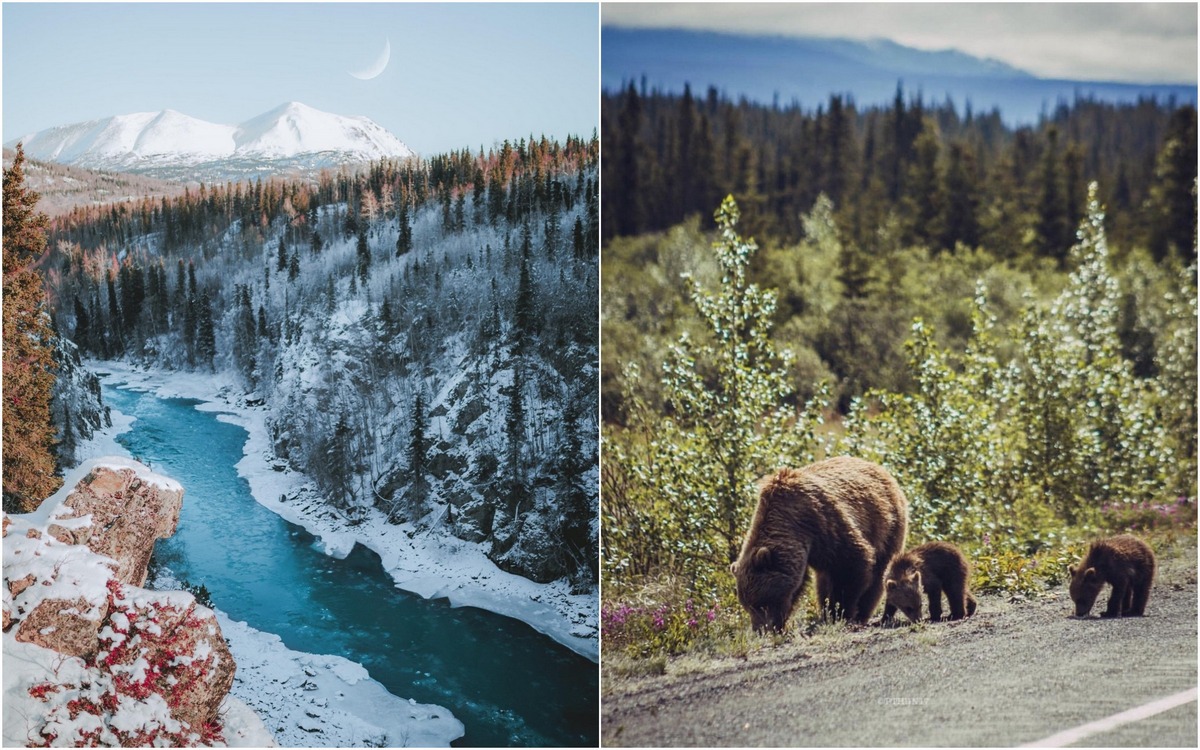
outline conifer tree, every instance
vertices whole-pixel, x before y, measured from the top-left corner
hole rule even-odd
[[[409,252],[412,248],[412,230],[409,219],[407,202],[403,201],[400,203],[398,226],[399,229],[396,247],[396,255],[399,257]]]
[[[42,275],[33,265],[44,255],[48,217],[35,209],[39,195],[25,186],[23,147],[18,143],[13,165],[3,172],[3,504],[5,511],[29,512],[61,485],[53,456],[54,429],[50,422],[50,404],[54,382],[53,334],[46,309]]]
[[[427,477],[429,441],[427,436],[428,422],[422,389],[418,386],[414,400],[408,453],[411,482],[409,496],[409,519],[415,520],[424,514],[428,487]]]
[[[216,353],[215,334],[210,300],[207,295],[199,301],[196,349],[197,360],[210,370],[214,370],[214,362]]]
[[[357,247],[356,272],[363,285],[365,285],[368,279],[371,260],[370,250],[367,240],[365,227],[358,232]]]

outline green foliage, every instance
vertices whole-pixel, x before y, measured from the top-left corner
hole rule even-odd
[[[660,417],[636,394],[640,378],[636,367],[626,371],[629,430],[608,435],[604,486],[618,490],[604,505],[606,528],[613,530],[604,540],[605,566],[614,572],[647,573],[657,565],[680,574],[700,590],[718,581],[728,585],[726,566],[736,557],[753,502],[755,479],[781,466],[811,462],[820,412],[812,408],[798,419],[784,404],[792,389],[786,378],[790,355],[777,352],[769,337],[776,297],[747,280],[747,267],[757,246],[737,235],[738,208],[731,197],[726,199],[716,214],[720,238],[713,244],[722,279],[715,290],[693,280],[692,301],[705,328],[704,337],[682,334],[664,362],[662,382],[668,417]]]
[[[1011,398],[1011,386],[998,360],[996,340],[984,297],[980,289],[974,317],[975,333],[965,353],[960,355],[936,345],[932,331],[919,319],[912,325],[913,338],[907,343],[908,363],[916,385],[913,393],[874,392],[856,402],[845,423],[846,433],[836,450],[870,458],[890,468],[906,492],[910,503],[910,533],[919,540],[978,538],[1010,527],[1011,510],[1017,494],[1014,458],[1005,451],[1014,438],[1014,426],[1000,417]]]
[[[1069,542],[1063,537],[1050,534],[1044,547],[1034,552],[1030,552],[1002,544],[985,544],[972,551],[973,567],[970,588],[977,593],[997,593],[1036,596],[1045,591],[1047,587],[1060,585],[1065,581],[1068,566],[1077,563],[1086,550],[1087,542]]]
[[[846,421],[846,433],[834,448],[873,458],[892,469],[910,497],[910,528],[916,541],[935,539],[980,542],[986,537],[1007,552],[1021,548],[1053,525],[1095,523],[1100,505],[1107,502],[1140,502],[1190,489],[1170,478],[1178,447],[1191,442],[1191,435],[1165,429],[1157,381],[1135,378],[1131,363],[1122,357],[1117,334],[1119,286],[1109,267],[1102,212],[1092,185],[1088,211],[1071,254],[1074,267],[1064,290],[1047,309],[1030,301],[1018,324],[1011,328],[1005,345],[980,287],[972,318],[973,333],[961,354],[937,345],[927,326],[917,319],[907,346],[908,365],[916,387],[909,393],[875,392],[857,403]],[[1012,571],[998,570],[992,578],[1007,576]],[[1003,557],[990,563],[1004,568]]]

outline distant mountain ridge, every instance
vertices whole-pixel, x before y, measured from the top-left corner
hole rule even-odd
[[[236,126],[212,123],[169,109],[159,112],[126,114],[51,128],[8,141],[5,145],[10,147],[21,141],[29,158],[86,168],[142,174],[169,180],[225,181],[277,174],[292,174],[388,158],[403,159],[416,154],[394,135],[365,116],[349,117],[323,112],[297,102],[288,102]]]
[[[698,97],[710,86],[736,100],[739,96],[763,103],[791,104],[794,100],[811,109],[827,103],[831,94],[850,94],[859,106],[890,103],[900,83],[907,94],[921,93],[926,101],[943,101],[948,96],[961,108],[968,100],[975,112],[998,108],[1007,122],[1019,124],[1035,122],[1043,112],[1052,112],[1058,100],[1073,100],[1077,95],[1115,102],[1134,102],[1140,97],[1154,97],[1164,102],[1173,97],[1178,104],[1196,104],[1197,86],[1162,84],[1141,84],[1043,79],[998,60],[977,58],[956,50],[922,51],[884,39],[865,41],[831,38],[748,35],[668,29],[632,29],[606,25],[602,29],[602,86],[610,92],[631,82],[670,92],[681,92],[687,82]]]

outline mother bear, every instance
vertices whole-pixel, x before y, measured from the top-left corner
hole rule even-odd
[[[749,611],[754,629],[782,631],[799,599],[811,569],[816,571],[818,600],[825,618],[840,616],[851,622],[864,623],[873,613],[882,595],[884,573],[893,556],[903,551],[907,530],[907,500],[897,482],[880,466],[856,457],[834,457],[800,469],[784,469],[759,481],[760,495],[754,517],[738,558],[730,567],[736,578],[738,600]]]

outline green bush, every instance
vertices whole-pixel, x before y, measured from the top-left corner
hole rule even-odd
[[[737,235],[738,208],[728,197],[716,214],[719,238],[713,245],[721,277],[715,289],[693,280],[691,300],[705,329],[702,336],[681,335],[663,365],[661,380],[667,416],[661,416],[639,393],[641,374],[636,366],[625,369],[628,430],[607,430],[604,483],[619,492],[603,501],[606,534],[602,547],[606,571],[617,576],[649,573],[655,567],[682,575],[695,590],[705,590],[718,582],[729,585],[727,565],[735,559],[755,501],[754,482],[763,475],[784,466],[811,463],[824,399],[820,393],[813,406],[797,417],[786,403],[793,389],[787,378],[791,355],[776,350],[769,336],[776,297],[748,281],[747,270],[757,245]]]
[[[876,459],[894,472],[910,499],[910,527],[915,542],[940,539],[979,544],[987,536],[997,548],[1025,556],[1022,544],[1040,534],[1069,525],[1093,526],[1104,502],[1142,502],[1188,492],[1173,479],[1176,450],[1193,436],[1167,429],[1163,414],[1162,383],[1135,376],[1131,363],[1120,354],[1118,284],[1109,267],[1103,219],[1093,183],[1088,211],[1071,254],[1074,267],[1064,291],[1046,308],[1030,300],[1018,324],[1009,328],[1006,343],[997,329],[980,285],[972,314],[972,333],[962,354],[939,345],[928,327],[916,320],[906,349],[915,389],[909,393],[874,392],[856,403],[846,421],[846,433],[831,448]],[[996,557],[996,580],[1013,573],[1005,557]]]

